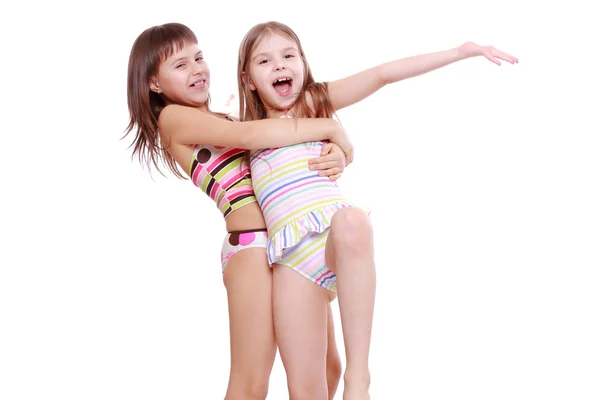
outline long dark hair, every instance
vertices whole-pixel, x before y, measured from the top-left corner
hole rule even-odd
[[[133,156],[137,155],[140,162],[149,167],[153,166],[160,172],[158,161],[162,161],[175,175],[181,178],[186,178],[180,171],[175,160],[161,144],[158,129],[158,118],[160,113],[166,105],[162,96],[150,90],[149,82],[151,78],[157,74],[161,63],[171,56],[175,52],[181,50],[185,45],[198,43],[196,35],[185,25],[178,23],[168,23],[147,29],[138,36],[132,47],[129,59],[127,81],[127,100],[130,117],[125,136],[135,129],[135,137],[133,143]]]

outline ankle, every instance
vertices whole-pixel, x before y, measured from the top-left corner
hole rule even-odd
[[[370,381],[371,379],[369,370],[368,369],[354,370],[347,370],[344,374],[344,386],[354,386],[356,385],[368,387],[370,386]]]

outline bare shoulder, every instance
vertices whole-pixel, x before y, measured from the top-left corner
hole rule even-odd
[[[158,125],[159,131],[162,137],[170,142],[179,142],[191,132],[196,132],[201,135],[205,129],[214,129],[214,123],[219,124],[222,119],[216,117],[207,112],[204,112],[195,108],[174,104],[166,106],[160,113],[158,120]]]
[[[203,113],[208,117],[211,115],[204,113],[197,109],[190,107],[175,104],[171,104],[163,108],[160,113],[158,123],[159,121],[159,126],[163,125],[166,129],[172,123],[179,121],[183,118],[185,119],[192,118],[202,118]]]
[[[304,102],[309,111],[311,116],[322,115],[324,106],[328,108],[327,104],[331,101],[329,99],[328,86],[328,82],[316,82],[308,86],[310,87],[304,93]]]

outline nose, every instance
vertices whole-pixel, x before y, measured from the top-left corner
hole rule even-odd
[[[285,63],[283,59],[280,59],[274,64],[275,68],[276,71],[285,70],[286,68],[286,67]]]
[[[198,75],[204,72],[205,68],[203,64],[201,63],[196,63],[193,72],[194,75]]]

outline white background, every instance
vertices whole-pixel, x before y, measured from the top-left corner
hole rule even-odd
[[[455,47],[468,40],[502,49],[520,58],[520,64],[497,66],[481,58],[466,60],[421,77],[391,85],[338,115],[356,144],[356,158],[340,182],[350,199],[373,210],[378,283],[371,361],[373,399],[600,399],[600,211],[598,23],[588,4],[576,0],[559,7],[556,2],[515,1],[392,2],[373,0],[366,2],[290,2],[124,1],[107,5],[40,1],[1,6],[1,144],[0,399],[223,399],[229,368],[227,308],[218,255],[225,226],[213,202],[190,183],[144,170],[127,149],[131,139],[120,140],[127,123],[126,74],[129,51],[137,35],[150,26],[177,21],[195,30],[212,71],[213,105],[217,110],[236,86],[237,47],[246,31],[255,24],[274,19],[288,24],[299,34],[317,81],[333,80],[393,59]],[[287,399],[284,371],[278,357],[272,375],[269,399]],[[343,341],[335,302],[338,344],[343,357]]]

